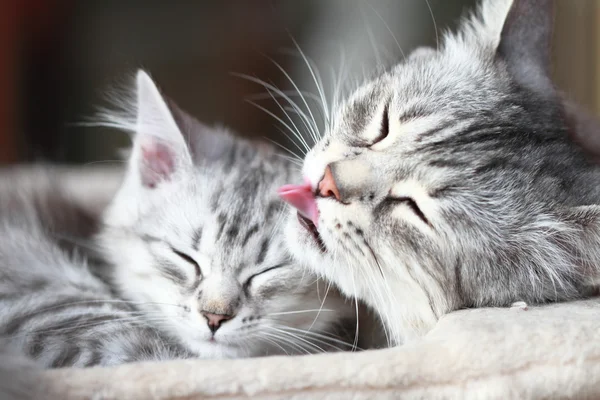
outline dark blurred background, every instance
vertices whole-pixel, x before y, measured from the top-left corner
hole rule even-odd
[[[164,92],[190,113],[206,123],[222,122],[244,135],[269,138],[292,147],[278,129],[275,119],[244,101],[252,96],[266,91],[258,85],[230,74],[235,72],[254,76],[284,89],[291,89],[291,84],[272,60],[281,65],[302,89],[316,92],[312,79],[292,40],[312,59],[322,73],[326,88],[330,88],[330,70],[338,71],[343,53],[348,67],[347,81],[359,78],[379,64],[401,59],[399,47],[406,53],[420,44],[435,46],[436,40],[446,29],[455,27],[460,16],[474,5],[473,0],[173,0],[0,0],[0,164],[31,161],[78,163],[115,159],[117,149],[128,144],[127,134],[100,128],[86,128],[75,125],[93,115],[97,107],[106,105],[104,93],[125,82],[141,67],[148,70]],[[593,112],[600,111],[600,87],[597,80],[600,60],[600,46],[597,22],[600,15],[600,0],[558,0],[554,53],[556,81],[561,88]],[[259,103],[279,115],[278,106],[268,99]]]

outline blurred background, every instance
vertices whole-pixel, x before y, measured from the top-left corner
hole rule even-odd
[[[436,38],[449,28],[454,28],[461,15],[473,7],[474,0],[176,0],[0,0],[0,164],[33,161],[85,163],[116,159],[116,149],[127,145],[129,139],[124,133],[102,128],[85,128],[76,124],[93,116],[97,106],[107,106],[105,93],[128,82],[139,66],[147,69],[164,92],[191,114],[206,123],[222,122],[245,136],[264,137],[294,148],[273,118],[245,101],[251,98],[278,116],[282,112],[272,100],[256,98],[266,91],[254,82],[231,75],[236,72],[258,78],[285,90],[293,87],[281,69],[286,71],[301,89],[317,93],[312,77],[294,42],[321,72],[328,97],[333,83],[331,72],[339,75],[341,61],[346,67],[344,81],[359,79],[377,66],[398,60],[416,46],[436,44]],[[558,0],[554,50],[554,72],[558,86],[594,113],[600,113],[600,89],[597,78],[600,65],[600,46],[597,22],[600,17],[600,0]]]

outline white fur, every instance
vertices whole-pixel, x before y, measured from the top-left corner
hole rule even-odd
[[[332,290],[324,299],[328,286],[294,263],[255,277],[250,288],[250,298],[245,294],[243,286],[248,278],[268,266],[280,264],[288,257],[284,249],[275,242],[280,236],[276,223],[267,225],[265,220],[259,227],[261,232],[251,238],[247,246],[233,251],[217,241],[219,226],[218,212],[211,209],[212,196],[226,190],[221,210],[234,209],[241,201],[265,208],[268,202],[276,200],[275,190],[284,180],[269,182],[270,188],[257,188],[256,198],[244,198],[236,193],[237,181],[246,169],[257,165],[234,166],[236,171],[224,171],[216,161],[200,160],[194,165],[192,151],[203,143],[193,135],[200,136],[206,132],[181,132],[160,93],[148,75],[140,71],[137,78],[138,90],[137,105],[129,108],[137,111],[135,127],[133,148],[123,184],[104,215],[106,229],[99,238],[116,267],[111,277],[119,292],[128,300],[135,302],[149,321],[202,357],[213,358],[227,358],[269,354],[315,352],[340,346],[324,338],[315,338],[319,333],[328,331],[332,323],[354,314],[354,308]],[[142,182],[140,170],[147,167],[141,148],[157,140],[171,147],[175,160],[175,169],[154,187],[147,187]],[[226,310],[239,296],[242,300],[232,319],[225,322],[213,336],[201,311],[206,310]],[[186,278],[185,285],[177,284],[162,273],[156,265],[167,262]],[[261,246],[260,238],[270,236],[274,242],[262,266],[252,264]],[[196,274],[193,266],[174,253],[173,249],[185,254],[200,266],[202,276],[200,286],[193,287]],[[262,288],[280,285],[277,295],[263,299],[258,297]],[[197,249],[192,247],[192,240],[198,227],[202,227],[202,238]],[[242,233],[256,221],[242,220],[239,227]],[[235,268],[241,263],[248,264],[238,276]],[[191,129],[192,119],[187,117],[185,129]],[[309,329],[314,333],[302,338],[302,332]],[[265,165],[266,170],[281,167]],[[249,317],[262,317],[249,323]],[[223,139],[229,139],[227,132],[222,132]],[[256,158],[254,163],[263,162]]]

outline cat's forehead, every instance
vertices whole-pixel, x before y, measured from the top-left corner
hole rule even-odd
[[[391,117],[403,121],[424,117],[451,118],[464,118],[481,111],[492,110],[511,93],[511,86],[503,71],[485,59],[478,57],[476,53],[452,54],[432,50],[433,55],[406,60],[396,66],[388,72],[362,85],[353,92],[335,115],[335,128],[330,131],[333,135],[342,137],[351,141],[355,135],[361,133],[373,118],[379,118],[385,106],[389,107]]]
[[[272,236],[277,222],[284,208],[284,204],[277,195],[277,188],[286,183],[286,170],[263,160],[244,164],[237,164],[228,167],[223,165],[199,166],[192,174],[184,174],[171,184],[165,185],[160,196],[155,196],[153,206],[140,222],[148,228],[159,229],[179,237],[184,240],[202,231],[213,243],[232,249],[239,249],[265,236]]]

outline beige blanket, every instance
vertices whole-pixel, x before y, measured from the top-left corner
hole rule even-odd
[[[443,317],[434,330],[420,342],[394,349],[295,357],[278,357],[238,360],[212,361],[183,361],[126,365],[109,369],[96,368],[85,370],[58,370],[46,372],[36,383],[45,398],[76,399],[237,399],[253,397],[263,399],[399,399],[443,398],[478,399],[528,399],[557,398],[600,399],[600,299],[533,308],[481,309],[460,311]]]

